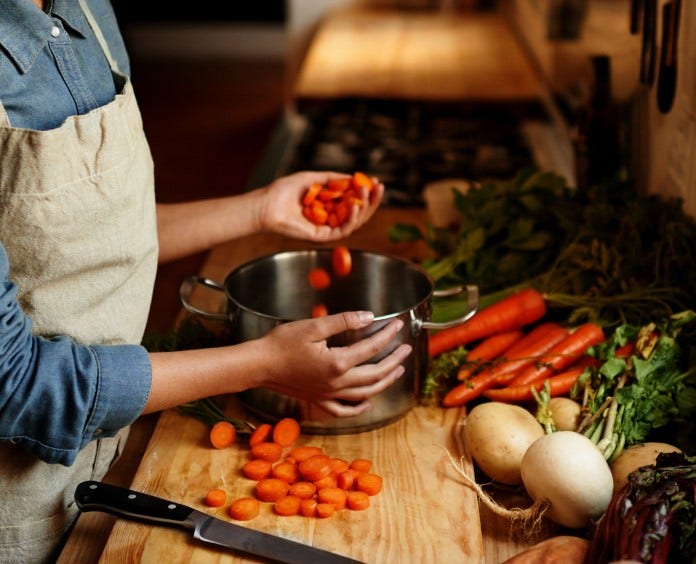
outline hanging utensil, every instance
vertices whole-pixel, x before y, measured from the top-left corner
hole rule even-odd
[[[644,8],[644,0],[632,0],[631,4],[630,17],[630,33],[634,35],[639,33],[641,28],[641,20],[643,16]]]
[[[643,17],[643,31],[641,57],[640,78],[640,83],[648,85],[652,85],[654,81],[656,49],[656,30],[657,8],[657,0],[646,0],[644,4]]]
[[[668,113],[673,106],[676,90],[678,39],[678,35],[681,7],[681,0],[671,0],[663,6],[662,38],[657,91],[657,105],[660,112]]]

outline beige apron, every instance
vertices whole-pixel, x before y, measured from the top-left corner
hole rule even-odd
[[[140,343],[145,326],[152,294],[157,260],[157,245],[152,158],[143,132],[140,114],[129,82],[118,74],[125,86],[112,102],[85,115],[71,117],[56,130],[38,131],[12,128],[0,103],[0,237],[10,259],[10,277],[18,286],[20,304],[33,321],[34,333],[46,336],[68,334],[80,343]],[[127,435],[126,429],[119,436],[91,442],[79,455],[72,467],[44,463],[24,450],[7,443],[0,444],[0,563],[31,563],[47,561],[78,513],[73,500],[74,488],[81,480],[101,479],[119,453]],[[80,0],[116,76],[118,70],[88,9]]]

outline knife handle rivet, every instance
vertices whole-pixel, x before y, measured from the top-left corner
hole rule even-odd
[[[171,503],[167,506],[169,510],[170,509],[174,509],[178,506],[175,505],[177,504]]]
[[[97,485],[95,484],[90,484],[89,487],[89,489],[93,490],[97,489]]]
[[[128,497],[128,499],[132,499],[131,500],[136,498],[136,495],[134,494],[129,494]]]

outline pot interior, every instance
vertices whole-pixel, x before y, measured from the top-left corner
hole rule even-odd
[[[326,306],[329,314],[352,310],[370,310],[378,317],[398,315],[415,307],[430,298],[433,288],[431,279],[416,265],[404,260],[370,252],[351,250],[352,266],[350,274],[341,278],[333,272],[331,261],[332,249],[309,250],[281,252],[254,260],[231,272],[225,281],[225,290],[229,299],[241,308],[259,315],[285,321],[296,320],[311,317],[312,306],[320,303]],[[309,285],[308,275],[311,269],[322,266],[331,276],[331,284],[326,290],[315,290]]]

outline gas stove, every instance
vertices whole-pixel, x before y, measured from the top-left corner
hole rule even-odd
[[[536,102],[492,103],[477,102],[461,103],[408,100],[366,99],[331,99],[314,101],[304,101],[287,110],[281,131],[272,142],[253,181],[257,187],[277,176],[301,170],[329,170],[348,173],[360,170],[377,177],[386,185],[384,205],[407,206],[424,206],[423,191],[427,183],[450,179],[460,179],[475,183],[493,179],[508,179],[527,166],[534,165],[558,170],[549,154],[561,144],[549,139],[547,133],[552,130],[552,121],[544,105]]]

